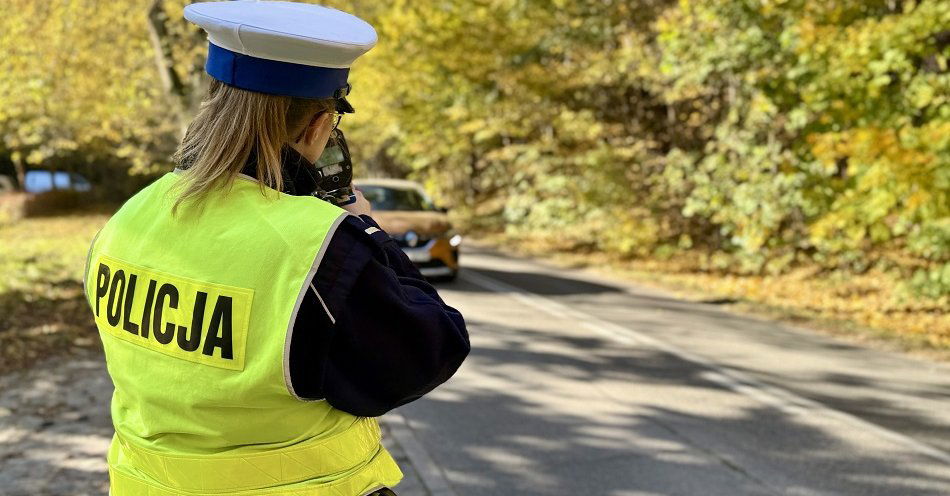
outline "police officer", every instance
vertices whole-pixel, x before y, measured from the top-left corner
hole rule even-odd
[[[368,202],[356,191],[354,203],[340,207],[315,197],[321,173],[314,167],[341,115],[354,110],[346,99],[348,70],[353,61],[376,44],[374,28],[354,16],[328,8],[287,2],[237,1],[188,5],[184,16],[207,31],[210,44],[206,69],[214,80],[176,155],[179,167],[142,190],[119,209],[92,242],[87,263],[86,288],[115,388],[110,410],[116,432],[108,454],[112,495],[342,495],[387,494],[403,475],[381,443],[376,416],[418,398],[450,378],[470,350],[463,317],[444,302],[372,217]]]

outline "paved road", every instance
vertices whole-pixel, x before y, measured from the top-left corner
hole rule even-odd
[[[584,272],[559,270],[526,261],[478,252],[463,257],[467,270],[460,281],[443,287],[444,297],[466,315],[475,350],[456,377],[433,395],[398,410],[421,449],[414,450],[422,479],[437,494],[480,495],[544,494],[625,495],[950,495],[950,367],[853,346],[774,323],[725,313],[714,306],[681,302],[660,293]]]
[[[408,475],[398,489],[401,496],[496,495],[950,495],[950,368],[882,352],[866,350],[766,321],[731,315],[712,306],[684,302],[603,276],[555,269],[527,261],[468,250],[462,279],[440,288],[447,300],[466,314],[475,350],[453,381],[428,396],[385,417],[386,440]],[[0,378],[0,496],[104,495],[107,487],[103,457],[111,432],[106,407],[111,388],[99,354],[89,353],[70,360],[53,360],[21,373]]]

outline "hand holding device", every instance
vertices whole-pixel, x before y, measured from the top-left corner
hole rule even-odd
[[[371,215],[371,203],[366,199],[361,191],[357,189],[354,189],[355,201],[346,205],[341,205],[342,208],[355,215]]]
[[[349,205],[357,202],[358,198],[354,193],[352,185],[352,163],[345,137],[340,129],[336,128],[331,133],[327,144],[315,165],[320,173],[317,191],[313,194],[324,200],[339,206]]]

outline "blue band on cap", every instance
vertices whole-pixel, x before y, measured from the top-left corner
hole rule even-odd
[[[336,91],[347,85],[348,68],[325,68],[259,58],[234,52],[210,43],[206,69],[209,75],[222,82],[239,88],[263,93],[305,98],[332,98]]]

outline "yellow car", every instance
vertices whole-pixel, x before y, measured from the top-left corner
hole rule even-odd
[[[412,181],[392,179],[364,179],[354,181],[354,185],[361,191],[372,206],[374,220],[393,237],[407,255],[415,264],[426,278],[442,280],[453,280],[457,276],[459,268],[459,249],[462,239],[460,235],[454,231],[448,218],[446,209],[436,207],[420,185]]]

